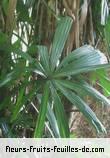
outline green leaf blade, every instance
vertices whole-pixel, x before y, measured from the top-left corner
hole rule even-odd
[[[99,134],[100,132],[102,133],[106,133],[106,132],[105,128],[96,116],[95,114],[87,104],[77,95],[73,92],[65,88],[55,81],[56,85],[66,98],[79,109],[88,120],[95,128]]]
[[[93,87],[90,85],[85,81],[81,80],[80,82],[76,81],[69,81],[61,80],[57,80],[57,84],[58,83],[66,88],[67,88],[74,91],[79,94],[80,94],[80,91],[86,95],[88,95],[92,97],[97,100],[103,102],[107,107],[107,105],[110,106],[110,100],[98,91]]]
[[[66,18],[62,18],[61,21],[60,21],[55,33],[54,37],[51,51],[51,55],[50,60],[52,72],[54,70],[59,58],[60,58],[61,55],[64,48],[65,43],[69,34],[70,28],[71,30],[72,22],[72,18],[68,17],[64,17]]]
[[[80,83],[80,84],[84,90],[86,90],[89,95],[102,102],[107,106],[107,105],[110,106],[110,100],[98,91],[87,83],[87,82],[84,81]]]
[[[81,47],[76,49],[70,53],[67,55],[69,56],[67,56],[63,59],[61,63],[58,67],[58,69],[62,67],[63,67],[69,63],[73,61],[77,61],[75,60],[82,58],[80,57],[87,56],[89,54],[93,54],[93,49],[94,51],[93,47],[92,47],[89,45],[85,45]]]
[[[38,46],[38,48],[37,46],[40,57],[41,64],[45,70],[47,75],[50,71],[49,62],[49,57],[48,50],[46,46]]]
[[[103,60],[104,57],[104,59],[106,58],[103,53],[102,54],[99,50],[95,50],[93,47],[86,45],[87,46],[83,46],[77,49],[68,55],[61,63],[58,67],[55,73],[55,77],[60,77],[75,75],[82,73],[85,73],[90,71],[94,71],[98,69],[105,68],[110,68],[110,63],[106,64],[105,63]]]
[[[61,137],[60,134],[57,122],[54,112],[51,108],[52,107],[48,106],[47,113],[47,118],[50,124],[52,130],[54,134],[55,138],[60,138]]]
[[[47,108],[49,96],[49,86],[47,83],[44,88],[44,92],[42,97],[41,102],[39,113],[37,121],[35,130],[34,134],[34,138],[41,138],[43,133],[44,126],[47,110]]]
[[[93,65],[78,67],[73,64],[70,65],[64,69],[63,69],[60,71],[55,73],[54,76],[55,77],[57,78],[60,77],[72,76],[77,75],[83,73],[85,73],[93,71],[100,69],[106,69],[110,68],[110,63],[107,64]]]
[[[66,138],[70,137],[70,133],[68,124],[64,108],[60,98],[57,92],[55,87],[53,86],[51,86],[51,91],[54,103],[54,107],[57,121],[59,129],[60,135],[62,138]]]

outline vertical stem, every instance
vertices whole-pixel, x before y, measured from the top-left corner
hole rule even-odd
[[[7,13],[6,26],[6,34],[7,32],[10,36],[12,33],[13,29],[15,20],[14,19],[15,12],[17,3],[17,0],[9,0],[8,10]]]

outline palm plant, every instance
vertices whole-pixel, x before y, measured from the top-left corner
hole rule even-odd
[[[68,53],[68,55],[64,58],[65,49],[65,45],[68,38],[75,34],[75,43],[76,47],[79,47],[78,38],[79,33],[78,32],[77,24],[79,19],[77,18],[77,23],[75,26],[76,34],[73,29],[74,27],[73,23],[73,19],[67,16],[60,19],[52,12],[57,18],[58,22],[51,47],[47,46],[41,44],[45,43],[41,32],[41,28],[43,28],[43,14],[39,12],[40,6],[40,1],[26,1],[25,3],[23,1],[11,1],[8,10],[13,14],[13,18],[7,18],[6,25],[3,30],[0,34],[0,51],[3,52],[3,59],[0,54],[0,61],[3,60],[0,64],[0,113],[2,117],[0,119],[0,127],[3,131],[5,137],[19,137],[18,128],[30,129],[32,129],[32,133],[28,136],[41,137],[47,136],[56,137],[70,137],[70,132],[68,120],[64,107],[70,105],[77,108],[86,118],[95,129],[99,132],[106,132],[104,127],[90,107],[86,101],[85,97],[89,95],[91,97],[98,101],[102,102],[106,105],[110,105],[110,101],[103,95],[94,88],[88,83],[89,79],[87,75],[88,72],[94,72],[98,77],[102,74],[104,76],[102,68],[104,69],[110,67],[109,63],[104,65],[101,61],[102,58],[100,52],[95,49],[89,45],[85,45],[73,51]],[[13,32],[14,24],[12,26],[12,21],[17,22],[18,31],[17,34]],[[16,2],[17,2],[17,21],[14,19],[14,13]],[[10,42],[13,34],[18,37],[15,43]],[[26,42],[22,39],[22,36],[26,33],[27,35],[28,42]],[[25,53],[22,50],[22,46],[23,42],[25,44],[27,49]],[[35,38],[40,35],[42,39],[32,39],[35,34]],[[108,81],[101,76],[102,82],[105,83]],[[35,20],[34,18],[36,11],[36,7],[33,6],[37,6],[37,16]],[[32,14],[30,18],[29,12],[31,8],[32,5]],[[78,11],[76,7],[75,16],[78,17]],[[37,26],[39,19],[40,16],[40,24],[42,25]],[[40,45],[36,45],[35,40],[37,40]],[[6,8],[4,4],[4,11],[6,12]],[[6,17],[11,15],[6,13]],[[69,34],[71,29],[72,33],[71,35]],[[68,50],[72,49],[70,42],[70,48]],[[108,89],[108,85],[107,83],[106,89]],[[20,8],[23,8],[21,13]],[[48,4],[44,4],[48,7]],[[7,61],[7,67],[5,64]],[[100,70],[101,72],[97,71],[95,70]],[[47,128],[49,132],[49,136],[47,130]],[[13,7],[10,7],[12,5],[13,3]],[[34,113],[32,108],[34,108]],[[68,8],[64,7],[68,10]]]
[[[98,100],[105,103],[106,105],[110,105],[110,101],[104,96],[90,85],[86,82],[82,74],[90,71],[94,71],[98,69],[105,68],[109,68],[110,66],[109,64],[101,64],[101,56],[98,52],[98,51],[93,49],[92,47],[87,45],[83,46],[82,47],[77,49],[71,53],[66,57],[62,60],[61,57],[64,47],[66,41],[71,27],[72,25],[72,19],[69,17],[65,17],[60,21],[56,30],[52,44],[48,54],[48,50],[46,46],[38,46],[38,51],[40,58],[38,69],[33,70],[37,73],[41,74],[40,81],[41,86],[43,90],[40,106],[39,114],[38,116],[36,128],[34,133],[34,137],[42,137],[47,110],[51,113],[50,116],[54,115],[54,111],[55,113],[54,119],[55,118],[56,118],[54,123],[56,122],[54,129],[57,133],[56,135],[59,135],[59,137],[69,137],[70,135],[69,128],[63,104],[63,96],[71,103],[79,109],[92,125],[96,128],[97,132],[104,132],[106,131],[104,127],[98,119],[95,114],[87,104],[82,98],[85,97],[81,94],[83,91],[83,95],[89,95]],[[51,120],[47,115],[47,117],[49,120],[51,126],[53,126]],[[49,110],[50,108],[51,112]],[[42,81],[41,79],[42,76]]]

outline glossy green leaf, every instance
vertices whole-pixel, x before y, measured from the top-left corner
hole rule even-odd
[[[37,121],[35,130],[34,135],[35,138],[41,138],[43,133],[45,120],[46,116],[48,103],[49,95],[49,86],[46,82],[46,84],[44,88],[42,97],[41,102],[39,113]]]
[[[52,132],[53,131],[55,138],[60,138],[60,134],[57,122],[54,112],[51,108],[49,104],[47,111],[47,118],[50,124],[51,128]]]
[[[97,70],[96,73],[96,77],[99,81],[99,84],[102,88],[103,92],[105,96],[110,96],[110,79],[109,79],[106,71],[102,69],[101,70]]]
[[[54,89],[53,85],[51,91],[52,89],[52,95],[54,103],[54,107],[57,120],[60,134],[62,138],[65,138],[70,137],[69,127],[68,124],[64,109],[63,105],[59,96],[55,88]]]
[[[56,86],[57,86],[66,98],[79,109],[88,120],[95,128],[99,134],[101,132],[105,133],[106,131],[104,127],[97,117],[96,116],[95,114],[91,109],[80,97],[70,90],[67,89],[62,86],[56,81],[55,82]]]
[[[57,80],[57,84],[58,83],[66,88],[70,89],[71,90],[72,90],[80,95],[84,96],[88,94],[82,87],[79,82],[77,82],[73,80],[74,81],[65,80],[61,79],[63,80],[59,79],[61,80]]]
[[[87,57],[91,56],[89,55],[94,55],[92,56],[97,55],[95,56],[99,59],[98,62],[100,65],[100,56],[97,52],[92,46],[88,45],[85,45],[81,47],[76,49],[67,55],[67,57],[66,57],[62,60],[61,65],[60,63],[57,69],[60,69],[61,67],[65,67],[66,65],[71,63],[72,62],[80,59],[81,58],[86,56]]]
[[[107,106],[108,104],[110,107],[110,100],[108,99],[106,98],[108,97],[106,97],[94,88],[87,83],[87,82],[84,81],[80,83],[80,84],[82,88],[83,89],[87,91],[88,95],[89,95],[102,102]]]
[[[49,122],[51,128],[50,128],[53,134],[56,138],[60,138],[60,134],[57,122],[55,115],[54,110],[52,106],[50,100],[48,103],[47,112],[46,116]],[[39,104],[41,104],[41,100],[42,96],[43,95],[39,94],[37,96]]]
[[[46,75],[48,75],[49,71],[50,73],[49,62],[49,56],[47,47],[43,46],[38,46],[38,52],[40,56],[41,65],[42,65],[45,70]]]
[[[98,50],[96,50],[92,47],[87,45],[77,49],[71,53],[63,60],[59,66],[56,71],[55,77],[59,77],[63,76],[74,75],[81,73],[92,71],[94,71],[98,69],[105,68],[110,68],[110,64],[109,63],[107,64],[102,64],[102,57],[107,58]],[[103,57],[101,56],[103,55]]]
[[[65,43],[69,34],[70,28],[71,30],[72,22],[72,18],[68,17],[63,17],[65,18],[62,18],[59,22],[56,30],[55,33],[52,45],[51,51],[51,55],[50,60],[52,72],[55,68],[55,65],[56,67],[58,61],[61,56],[62,52],[64,48]]]
[[[102,102],[107,106],[108,104],[110,107],[110,100],[94,88],[85,81],[79,81],[81,82],[73,81],[69,81],[61,80],[57,80],[57,84],[58,83],[66,88],[70,89],[74,91],[79,94],[80,94],[80,90],[84,95],[89,95],[93,97],[95,99]]]
[[[66,67],[62,69],[58,72],[55,73],[54,76],[55,77],[59,78],[57,77],[63,77],[67,76],[76,75],[83,73],[88,73],[86,72],[94,71],[99,69],[103,69],[101,68],[105,69],[110,68],[110,64],[109,63],[107,64],[94,65],[90,65],[90,64],[89,62],[86,66],[85,64],[84,66],[79,64],[79,65],[72,63],[73,64],[71,64]],[[84,60],[82,61],[85,62],[86,62],[87,58]]]

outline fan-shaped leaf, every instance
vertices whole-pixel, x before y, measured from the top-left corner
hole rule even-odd
[[[46,75],[50,72],[49,63],[49,58],[48,51],[47,47],[43,46],[38,46],[38,50],[40,57],[41,64],[45,70]]]
[[[105,128],[104,127],[97,117],[96,116],[95,114],[87,104],[77,95],[73,92],[67,89],[62,86],[56,81],[55,82],[56,86],[57,86],[66,98],[79,109],[88,120],[96,129],[98,133],[101,132],[106,132]]]
[[[56,66],[59,59],[61,55],[64,48],[65,43],[67,39],[70,29],[72,25],[72,18],[68,17],[65,17],[64,19],[63,17],[59,23],[54,36],[52,47],[51,51],[51,55],[50,60],[52,72],[54,70],[55,66]]]
[[[70,89],[78,93],[79,95],[80,93],[80,92],[84,94],[85,95],[89,95],[98,100],[99,101],[103,102],[105,105],[109,105],[110,107],[110,100],[94,88],[85,81],[79,81],[81,82],[73,81],[69,81],[61,80],[57,80],[57,84],[58,83],[66,88]]]

